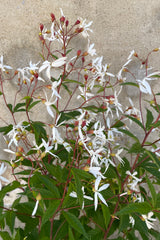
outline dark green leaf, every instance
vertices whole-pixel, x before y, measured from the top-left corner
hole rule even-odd
[[[73,168],[72,171],[76,174],[82,179],[91,179],[92,177],[92,175],[85,171],[81,169],[75,168]]]
[[[151,111],[147,109],[146,123],[146,129],[148,130],[152,127],[150,125],[152,124],[153,120],[154,119]]]
[[[72,50],[73,49],[69,49],[68,51],[67,49],[66,55],[70,53]]]
[[[75,80],[69,79],[65,79],[64,82],[67,83],[75,83],[82,86],[83,88],[84,84],[83,83]]]
[[[119,131],[127,135],[132,138],[136,141],[139,142],[139,139],[133,134],[129,131],[124,129],[118,129]]]
[[[3,240],[12,240],[12,239],[9,234],[10,233],[3,231],[5,232],[0,231],[0,236],[1,236]]]
[[[13,112],[26,111],[26,109],[24,108],[20,108],[23,107],[27,104],[23,103],[18,103],[14,108]]]
[[[4,136],[5,135],[13,129],[13,125],[11,124],[9,125],[4,127],[0,127],[0,132],[4,132]]]
[[[134,143],[131,147],[128,152],[131,153],[140,153],[144,151],[140,143],[139,142],[135,142],[137,143]]]
[[[33,102],[29,105],[27,110],[30,111],[31,107],[32,108],[40,102],[42,101],[40,100]]]
[[[42,219],[42,221],[41,226],[43,226],[52,216],[53,218],[53,215],[56,211],[60,203],[60,201],[58,200],[52,200],[54,201],[50,201],[50,204],[43,216]]]
[[[69,226],[69,240],[75,240],[73,233],[71,228]]]
[[[138,125],[143,129],[144,129],[143,124],[136,118],[132,116],[126,115],[125,116],[130,119]]]
[[[82,234],[83,234],[84,238],[85,236],[87,240],[88,238],[87,234],[83,226],[80,221],[76,216],[69,212],[63,212],[63,214],[65,218],[71,227],[73,228],[78,232]]]
[[[104,219],[106,230],[110,221],[110,217],[111,215],[109,209],[110,208],[105,205],[103,204],[101,205]]]
[[[157,196],[155,189],[152,183],[146,174],[146,180],[150,191],[152,198],[152,202],[154,208],[156,206]]]
[[[79,111],[73,111],[66,113],[62,112],[60,113],[61,115],[59,120],[58,123],[59,124],[64,121],[68,121],[69,120],[74,119],[81,114]]]
[[[62,84],[62,85],[64,88],[69,94],[70,96],[72,93],[71,89],[70,91],[67,85],[63,83]]]
[[[34,131],[36,142],[38,144],[38,146],[41,142],[42,137],[45,141],[47,138],[47,134],[45,128],[42,126],[46,126],[41,122],[35,121],[36,122],[32,122],[31,125]]]
[[[80,179],[78,175],[73,172],[75,171],[72,171],[75,181],[76,190],[78,201],[79,199],[79,203],[82,209],[83,202],[83,198],[82,185]]]
[[[146,214],[151,211],[152,208],[151,207],[149,203],[147,202],[141,202],[139,203],[131,203],[126,206],[116,213],[116,215],[122,215],[134,213],[136,212],[142,214]]]
[[[0,90],[0,96],[3,95],[3,94]]]
[[[13,113],[13,109],[11,108],[13,108],[12,104],[7,104],[7,106],[12,113]]]

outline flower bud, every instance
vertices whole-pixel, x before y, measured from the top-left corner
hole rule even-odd
[[[38,80],[39,75],[36,71],[34,74],[35,78],[37,78]]]
[[[75,22],[75,26],[76,25],[80,24],[80,20],[78,20]]]
[[[156,48],[152,51],[155,52],[159,51],[159,48]]]
[[[65,19],[65,17],[63,15],[60,19],[60,22],[63,23],[64,23]]]
[[[44,25],[42,24],[40,24],[40,31],[42,32],[44,28]]]
[[[39,201],[42,199],[40,192],[36,197],[36,200]]]
[[[78,58],[81,54],[81,50],[78,50],[77,52],[77,56]]]
[[[87,82],[88,77],[87,73],[86,75],[85,73],[84,78]]]
[[[67,28],[68,24],[69,26],[69,21],[67,19],[65,24]]]
[[[55,18],[55,16],[52,12],[50,15],[51,17],[51,21],[54,22]]]
[[[85,59],[86,58],[82,57],[82,61],[84,64],[85,60]]]

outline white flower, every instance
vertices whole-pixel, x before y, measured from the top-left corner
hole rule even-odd
[[[49,101],[46,93],[45,91],[44,91],[46,99],[45,99],[44,103],[46,106],[48,112],[50,116],[54,118],[54,115],[52,111],[50,106],[53,104],[54,105],[57,99],[56,99],[52,102],[51,103],[52,95]]]
[[[154,223],[152,223],[156,221],[156,219],[152,218],[153,214],[153,212],[150,212],[146,215],[142,215],[142,220],[145,221],[146,224],[148,229],[154,228]]]
[[[91,42],[88,42],[89,46],[88,47],[88,51],[87,49],[88,54],[92,56],[96,55],[96,49],[94,49],[94,43],[92,44],[89,43]]]
[[[83,198],[90,200],[93,200],[93,198],[89,196],[85,195],[84,186],[82,186]],[[74,197],[72,198],[77,198],[77,193],[74,191],[70,193],[69,196]],[[84,209],[84,200],[82,204],[82,209]]]
[[[135,219],[131,216],[129,216],[129,223],[133,224],[132,225],[132,227],[133,227],[135,223]]]
[[[81,98],[81,97],[85,99],[85,101],[87,101],[89,97],[95,96],[93,94],[88,92],[86,89],[86,87],[82,88],[83,87],[79,87],[79,89],[81,92],[81,94],[77,96],[77,99]]]
[[[3,62],[3,56],[1,56],[0,61],[1,61],[0,65],[0,69],[3,71],[7,71],[5,70],[7,69],[11,69],[13,68],[7,65],[4,65]],[[5,68],[6,68],[6,69],[5,69]]]
[[[135,50],[132,50],[130,53],[130,54],[127,59],[128,60],[130,60],[133,55],[135,54]]]
[[[47,60],[43,62],[42,66],[39,68],[39,72],[44,71],[42,70],[47,69],[46,72],[47,77],[50,79],[51,79],[51,67],[58,67],[63,66],[66,62],[67,57],[62,57],[58,59],[57,59],[53,62],[52,63],[48,61]]]
[[[98,198],[107,206],[108,206],[105,199],[104,198],[100,192],[108,188],[109,186],[109,184],[105,184],[98,189],[101,179],[101,178],[99,175],[95,182],[94,191],[94,199],[95,211],[97,210],[98,202]]]
[[[2,185],[1,181],[8,183],[9,183],[9,180],[2,176],[5,172],[7,168],[7,166],[4,166],[4,163],[1,163],[0,170],[0,192],[2,188]]]
[[[116,154],[112,153],[111,152],[111,156],[116,157],[121,164],[125,164],[124,163],[123,159],[119,156],[123,150],[124,149],[119,149]]]
[[[87,25],[86,20],[85,18],[84,20],[81,18],[79,19],[80,21],[79,27],[83,29],[82,34],[82,36],[86,38],[87,37],[89,36],[88,31],[93,32],[89,27],[90,27],[93,22],[94,21],[90,21]]]
[[[41,195],[39,193],[36,197],[36,203],[34,209],[32,213],[32,215],[33,217],[36,213],[38,208],[39,202],[41,199]]]
[[[101,169],[101,167],[89,167],[88,170],[91,174],[93,174],[96,179],[98,176],[99,176],[104,179],[105,179],[105,178],[100,171]]]

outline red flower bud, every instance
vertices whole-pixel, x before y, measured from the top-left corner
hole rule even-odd
[[[66,23],[66,28],[69,24],[69,21],[67,19],[65,25]]]
[[[84,64],[85,60],[85,59],[86,58],[82,57],[82,61]]]
[[[43,24],[40,24],[40,30],[42,33],[44,26]]]
[[[39,75],[36,71],[34,74],[35,78],[37,78],[38,80]]]
[[[80,22],[80,20],[77,20],[75,23],[75,25],[78,25]]]
[[[63,15],[60,19],[60,22],[64,23],[65,19],[65,17]]]
[[[81,54],[81,50],[78,50],[77,53],[78,58]]]
[[[55,15],[52,13],[50,14],[52,22],[54,22],[55,18]]]
[[[84,77],[87,82],[88,77],[87,73],[86,75],[85,73]]]

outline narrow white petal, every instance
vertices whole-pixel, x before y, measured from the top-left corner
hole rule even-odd
[[[37,200],[33,211],[32,214],[33,217],[36,213],[38,208],[39,201]]]

